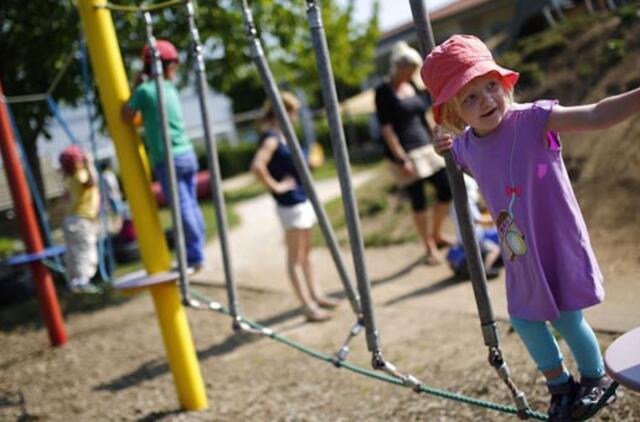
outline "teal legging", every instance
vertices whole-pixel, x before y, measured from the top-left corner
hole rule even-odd
[[[553,326],[561,335],[568,345],[576,361],[580,374],[585,377],[601,377],[604,373],[604,367],[602,357],[596,337],[591,327],[584,318],[582,310],[576,311],[560,311],[560,318],[550,321]],[[564,359],[557,343],[545,321],[531,321],[510,316],[512,325],[521,338],[541,372],[559,367]]]

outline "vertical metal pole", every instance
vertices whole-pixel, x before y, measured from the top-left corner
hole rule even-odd
[[[489,362],[496,370],[498,374],[510,390],[518,410],[518,416],[522,419],[526,419],[529,409],[525,394],[519,391],[511,379],[509,368],[503,359],[500,347],[500,340],[487,287],[487,280],[469,208],[467,192],[464,182],[463,175],[454,162],[449,151],[444,154],[446,170],[451,188],[466,257],[481,325],[482,333],[485,345],[489,347]],[[433,33],[424,0],[409,0],[422,54],[425,57],[435,46]]]
[[[314,188],[311,176],[295,133],[286,111],[273,76],[266,61],[260,40],[258,38],[251,11],[246,0],[242,0],[245,29],[250,45],[250,53],[253,58],[268,97],[273,105],[275,113],[286,140],[288,146],[292,153],[295,168],[299,175],[305,190],[313,206],[326,242],[331,252],[335,265],[351,304],[354,313],[360,314],[359,299],[353,288],[341,257],[335,237],[323,207]]]
[[[164,193],[169,197],[169,203],[171,207],[172,225],[174,245],[178,265],[179,277],[179,284],[183,302],[188,304],[189,296],[189,281],[186,273],[187,269],[185,247],[184,232],[182,218],[182,210],[180,209],[179,194],[177,186],[177,177],[173,158],[171,140],[169,132],[167,114],[164,101],[164,80],[161,60],[153,30],[152,18],[150,12],[143,12],[146,28],[147,41],[150,47],[152,76],[155,83],[159,118],[164,149],[164,163],[167,173],[169,192]]]
[[[23,240],[29,253],[43,252],[43,242],[31,203],[31,196],[28,189],[15,145],[15,141],[5,101],[0,100],[0,148],[7,178],[12,196]],[[41,312],[47,329],[51,345],[56,346],[64,345],[67,341],[67,335],[51,275],[43,263],[35,260],[31,265]],[[2,86],[0,82],[0,98],[4,98]]]
[[[222,255],[229,309],[234,321],[234,328],[238,325],[239,308],[228,239],[228,228],[225,204],[222,189],[218,152],[215,138],[211,126],[206,90],[207,88],[205,66],[199,32],[195,23],[194,9],[193,2],[189,0],[186,4],[190,29],[192,53],[195,59],[196,76],[198,97],[200,105],[201,117],[204,130],[208,166],[210,171],[210,180],[212,196],[214,201],[217,227]]]
[[[351,181],[349,158],[340,113],[338,107],[338,100],[320,10],[316,0],[307,0],[307,13],[317,65],[320,77],[324,104],[330,128],[331,139],[337,167],[352,254],[366,332],[368,350],[376,354],[380,353],[379,333],[376,325],[371,296],[370,282],[366,270],[363,241],[358,216],[358,212]]]
[[[499,340],[491,304],[487,289],[487,283],[481,256],[474,230],[468,204],[468,198],[462,173],[455,164],[449,151],[445,155],[446,169],[452,191],[454,204],[458,219],[462,238],[479,314],[482,326],[484,341],[487,346],[499,346]],[[425,6],[423,0],[410,0],[412,12],[423,56],[427,55],[435,46],[433,35]]]
[[[121,119],[120,110],[123,103],[129,99],[130,92],[113,22],[110,11],[104,8],[107,0],[79,0],[77,4],[85,34],[93,71],[109,131],[113,140],[121,170],[123,184],[132,212],[141,254],[146,270],[151,274],[168,270],[171,264],[170,256],[158,217],[155,200],[150,187],[150,172],[144,148],[133,126]],[[180,304],[180,295],[177,287],[169,282],[150,287],[167,357],[181,406],[188,410],[200,410],[208,407],[207,397],[185,311]]]

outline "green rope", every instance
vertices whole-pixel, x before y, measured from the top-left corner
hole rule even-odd
[[[253,322],[240,317],[241,321],[258,330],[267,330],[264,334],[273,339],[320,360],[334,364],[358,374],[399,386],[409,387],[401,379],[378,373],[362,368],[344,361],[336,361],[333,357],[311,349],[301,344],[286,338],[257,323]],[[424,384],[420,384],[418,388],[418,392],[456,401],[497,411],[505,413],[517,414],[518,410],[513,406],[502,405],[495,403],[429,387]],[[547,415],[527,409],[526,413],[528,417],[543,421],[548,419]],[[211,300],[205,296],[192,290],[192,295],[200,300],[211,303]],[[230,312],[221,305],[218,307],[209,309],[222,314],[230,315]]]
[[[158,10],[170,7],[175,5],[184,3],[186,0],[169,0],[163,2],[152,4],[142,4],[138,6],[132,6],[117,4],[109,2],[95,6],[95,8],[100,9],[106,9],[114,11],[123,12],[135,13],[142,12],[149,12]]]

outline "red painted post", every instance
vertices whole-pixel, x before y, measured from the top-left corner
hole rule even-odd
[[[29,253],[36,253],[43,251],[43,242],[38,227],[35,215],[33,210],[31,197],[15,146],[15,141],[5,102],[0,99],[0,146],[3,162],[13,201],[15,212],[18,218],[21,235]],[[49,336],[50,341],[53,346],[60,346],[66,343],[67,337],[52,278],[47,268],[39,261],[35,261],[31,266],[40,307]],[[0,98],[4,97],[1,82],[0,84]]]

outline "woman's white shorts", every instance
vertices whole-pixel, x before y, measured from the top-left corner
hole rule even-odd
[[[277,214],[282,225],[285,230],[292,229],[310,229],[317,221],[315,212],[309,200],[304,201],[304,202],[290,206],[277,205]]]

